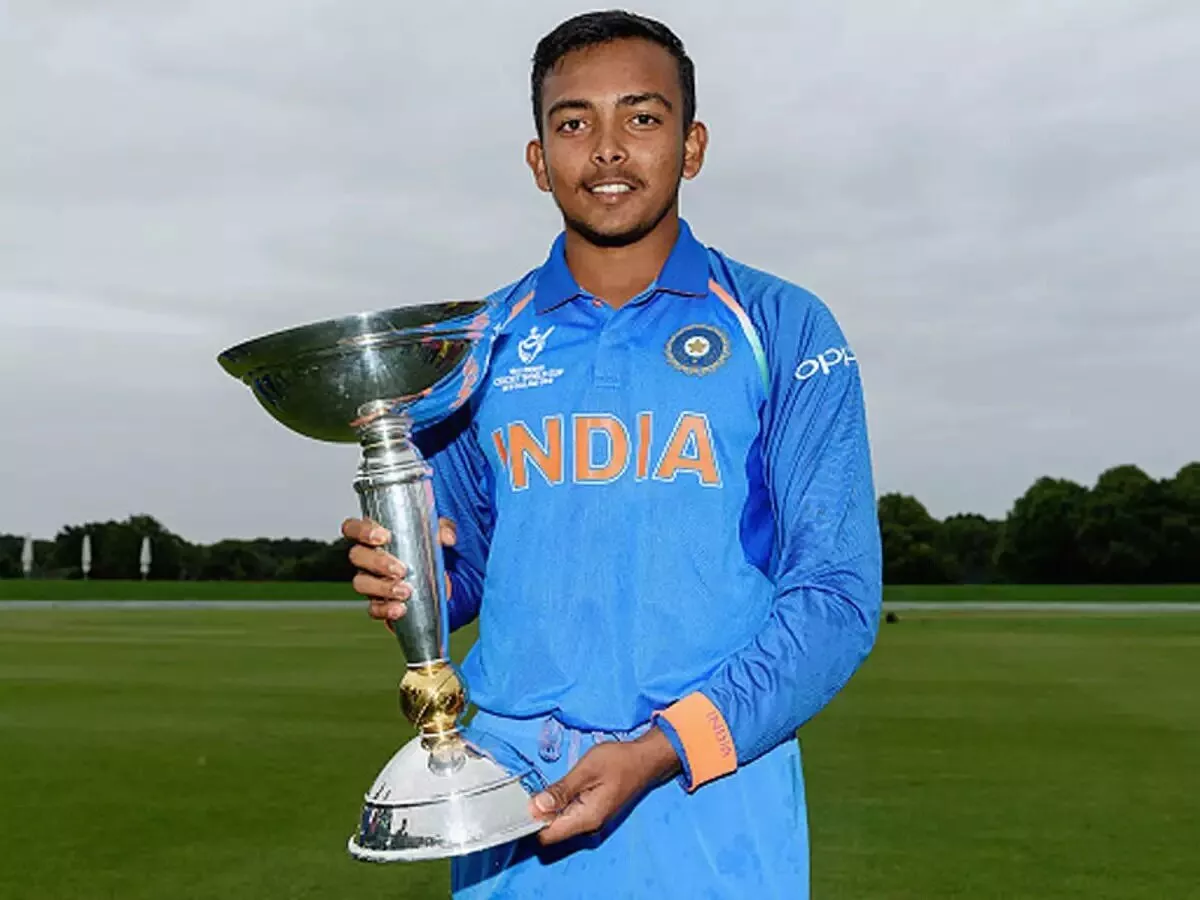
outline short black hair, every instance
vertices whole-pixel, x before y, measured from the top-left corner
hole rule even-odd
[[[670,28],[658,21],[622,10],[608,10],[581,14],[563,22],[539,41],[532,60],[531,87],[533,111],[537,133],[542,135],[542,93],[545,77],[562,58],[570,52],[622,39],[639,38],[658,44],[668,51],[677,61],[683,100],[683,126],[686,131],[695,118],[695,82],[694,65],[680,39]]]

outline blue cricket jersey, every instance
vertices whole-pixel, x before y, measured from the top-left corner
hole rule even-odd
[[[678,241],[654,285],[617,310],[581,290],[567,267],[561,234],[543,265],[488,298],[503,324],[481,387],[464,410],[418,438],[432,466],[439,513],[458,522],[458,546],[448,552],[451,629],[479,619],[479,637],[463,665],[473,704],[495,715],[519,718],[552,716],[577,729],[623,732],[653,720],[662,726],[684,761],[684,783],[693,790],[786,741],[842,688],[874,645],[881,606],[881,555],[862,384],[857,360],[830,310],[810,292],[702,245],[682,221]]]

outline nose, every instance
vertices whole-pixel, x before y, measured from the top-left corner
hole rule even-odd
[[[598,165],[603,166],[611,166],[623,162],[626,158],[624,152],[617,148],[601,147],[596,150],[593,155],[593,162]]]
[[[624,162],[627,158],[627,153],[623,145],[620,128],[604,127],[596,129],[596,141],[592,154],[593,163],[601,167],[612,166]]]

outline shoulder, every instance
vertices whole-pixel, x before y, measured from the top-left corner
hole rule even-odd
[[[790,280],[743,263],[710,248],[710,269],[716,282],[732,295],[757,333],[763,348],[769,384],[787,393],[793,386],[810,382],[823,388],[854,389],[860,384],[857,357],[829,305],[814,292]]]
[[[495,289],[484,298],[488,308],[491,325],[499,333],[505,331],[508,327],[532,301],[540,268],[530,270],[520,277]]]
[[[535,268],[528,271],[518,278],[500,286],[488,294],[486,298],[488,303],[498,308],[509,309],[519,303],[524,296],[531,294],[536,286],[538,274],[540,270]]]
[[[807,345],[828,340],[843,342],[844,338],[836,317],[830,305],[813,291],[792,280],[740,261],[717,249],[709,248],[710,266],[714,279],[744,310],[767,346],[782,343],[794,348],[796,344]]]

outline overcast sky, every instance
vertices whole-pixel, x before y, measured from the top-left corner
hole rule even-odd
[[[358,449],[303,440],[277,425],[214,361],[224,347],[268,330],[364,309],[482,295],[540,263],[560,226],[552,202],[534,189],[522,158],[529,134],[528,61],[538,37],[582,6],[563,2],[410,4],[380,0],[0,1],[0,531],[51,537],[62,524],[148,512],[191,541],[262,535],[332,538],[357,501],[351,485]],[[640,5],[678,30],[697,63],[699,112],[713,135],[706,171],[684,189],[684,213],[703,241],[809,287],[833,307],[864,366],[878,490],[915,493],[939,516],[966,510],[1001,516],[1035,477],[1047,473],[1091,483],[1104,468],[1131,461],[1159,478],[1200,457],[1200,5],[1192,1],[875,2],[678,0]]]

